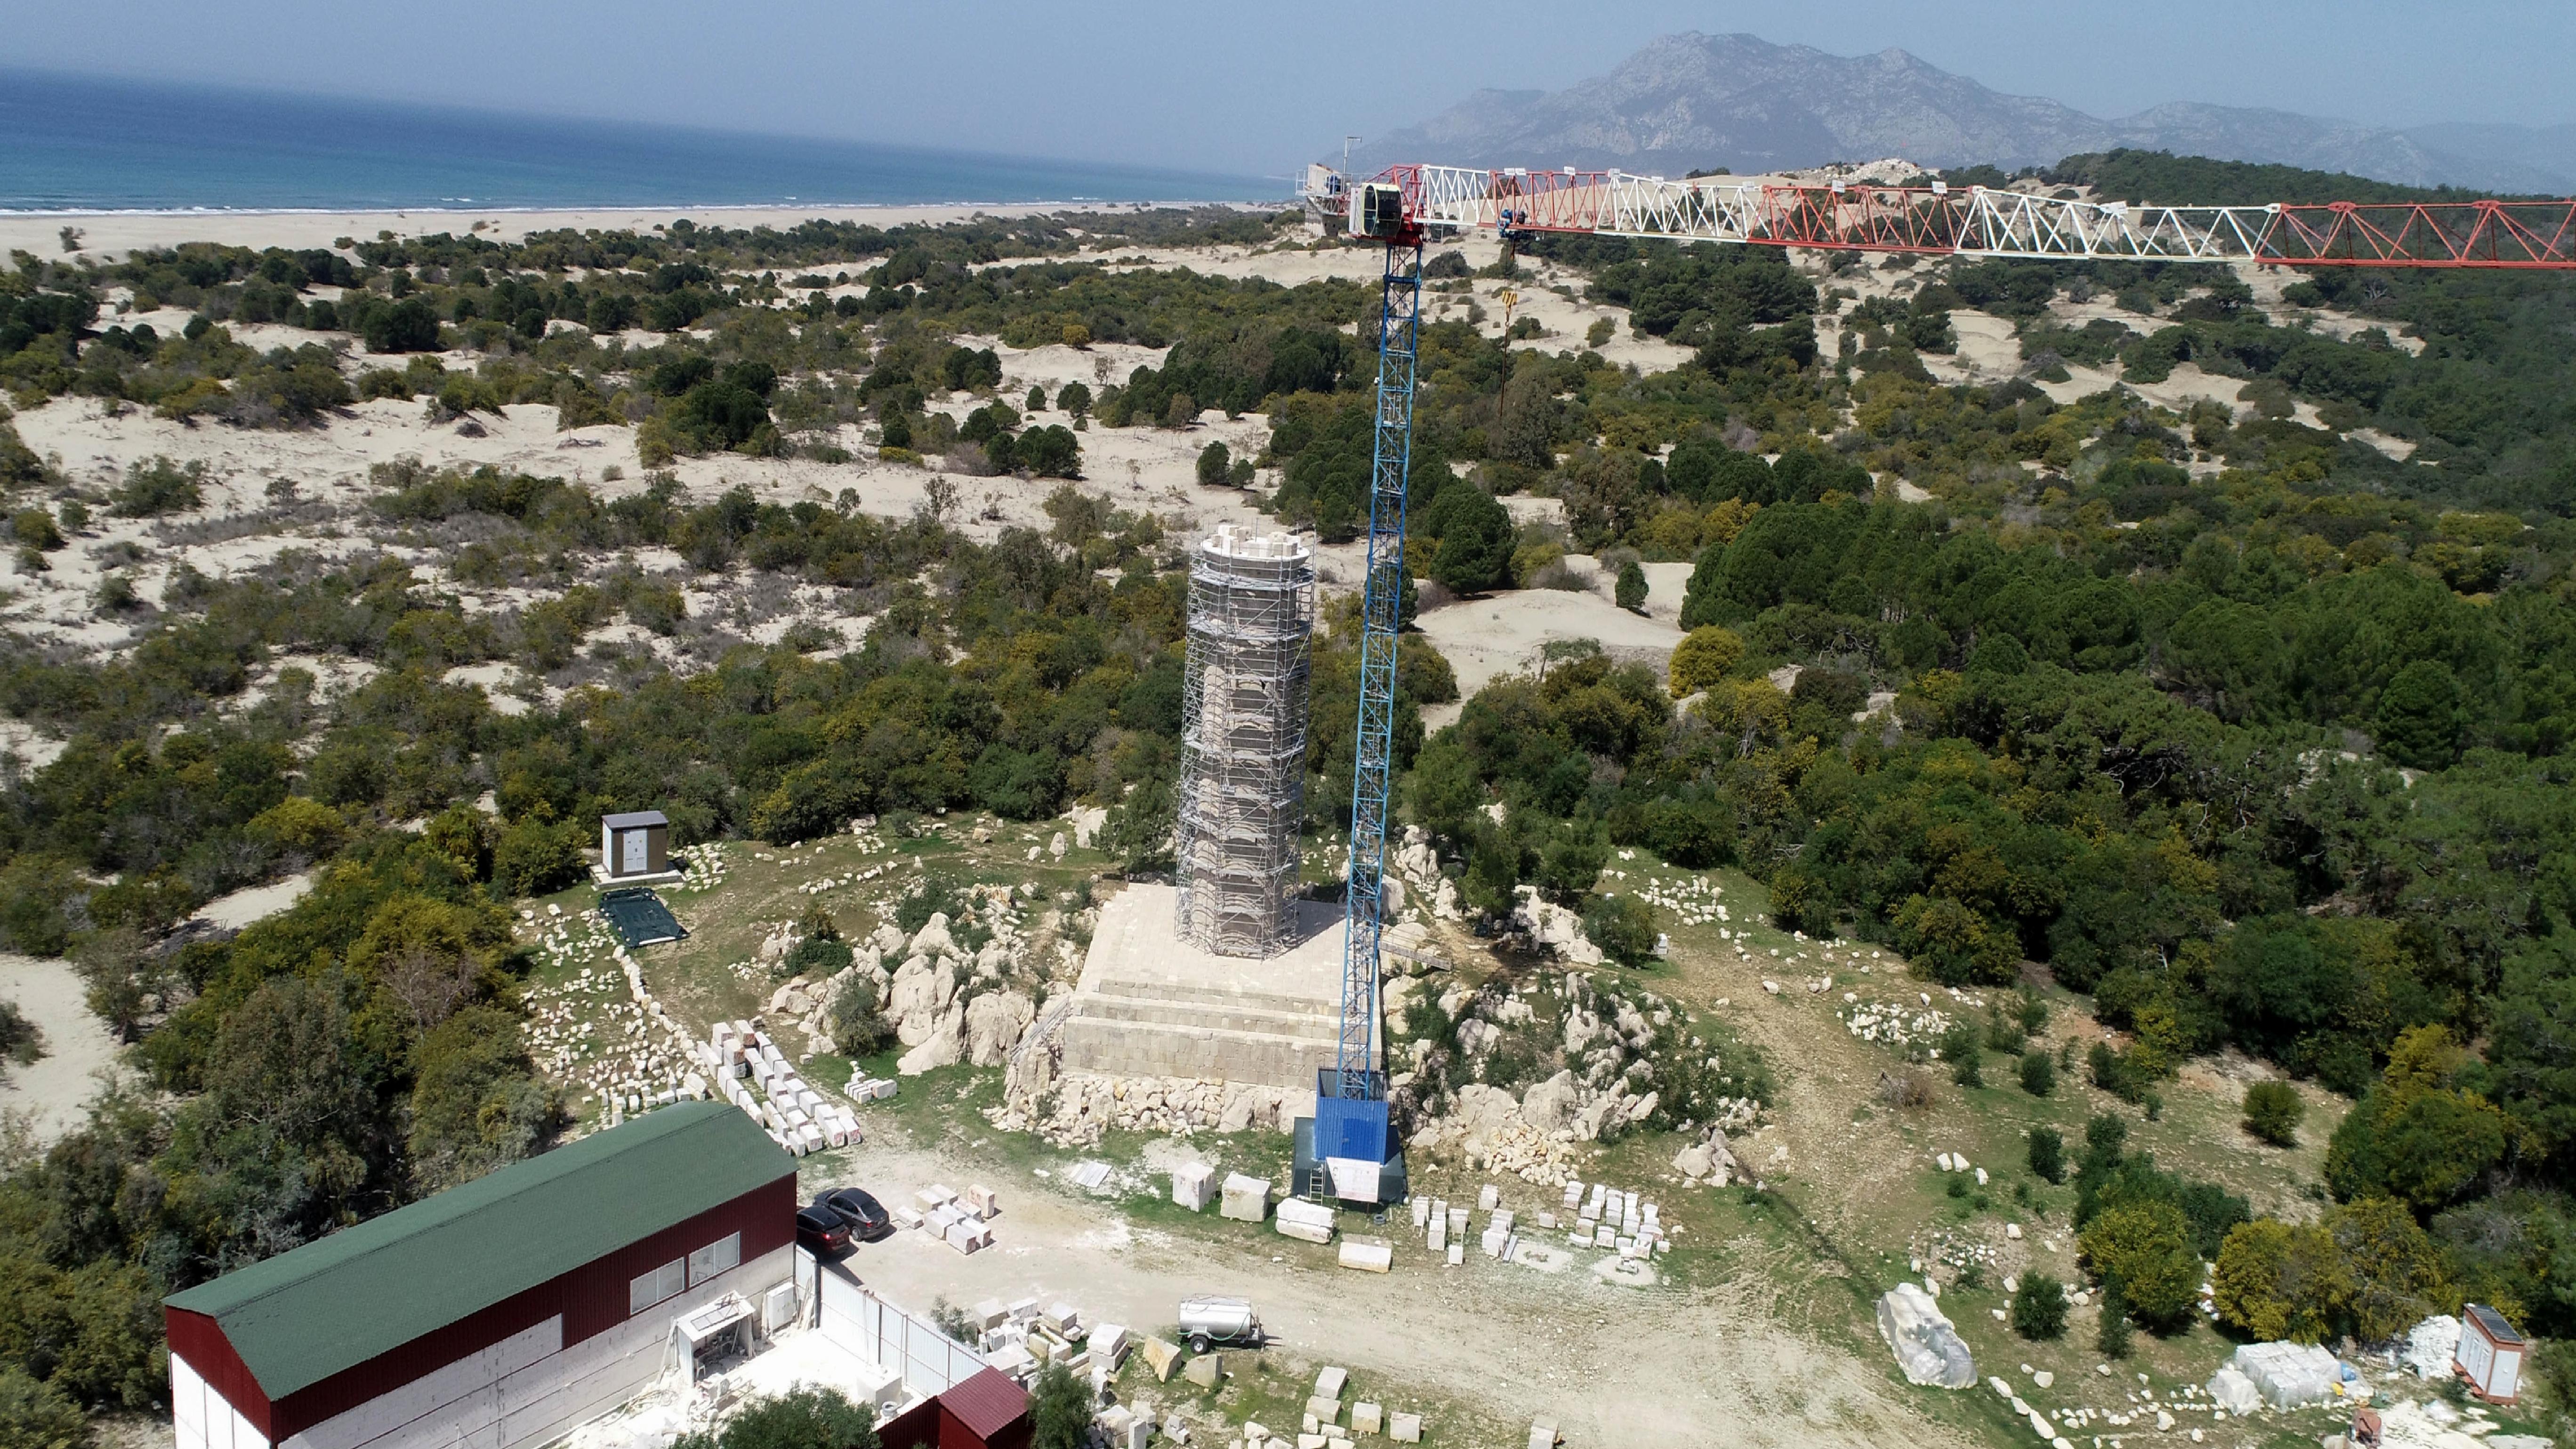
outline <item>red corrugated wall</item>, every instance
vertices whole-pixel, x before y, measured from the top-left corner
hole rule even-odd
[[[249,1423],[273,1443],[280,1437],[270,1432],[273,1407],[212,1317],[165,1307],[165,1334],[171,1354],[183,1360]]]
[[[635,1276],[738,1230],[742,1235],[741,1261],[746,1263],[794,1242],[796,1178],[790,1173],[671,1228],[612,1250],[576,1269],[270,1403],[210,1318],[164,1309],[172,1351],[185,1359],[274,1444],[561,1313],[567,1347],[627,1321],[629,1285]]]

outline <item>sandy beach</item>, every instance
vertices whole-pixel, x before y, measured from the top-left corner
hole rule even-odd
[[[884,227],[912,224],[942,225],[982,216],[1011,217],[1062,212],[1094,212],[1199,203],[1177,201],[1156,203],[1059,202],[877,206],[694,207],[647,209],[490,210],[318,211],[33,212],[0,214],[0,247],[48,256],[60,254],[63,227],[79,229],[83,251],[103,261],[117,260],[132,250],[199,241],[249,247],[328,248],[340,237],[372,238],[383,232],[406,236],[472,232],[497,240],[517,240],[531,233],[563,229],[651,230],[684,218],[709,226],[786,228],[814,219]]]

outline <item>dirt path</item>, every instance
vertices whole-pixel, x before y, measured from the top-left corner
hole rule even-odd
[[[1120,1322],[1145,1332],[1169,1332],[1182,1295],[1217,1292],[1251,1297],[1286,1356],[1351,1368],[1357,1393],[1402,1408],[1447,1399],[1479,1442],[1519,1444],[1532,1418],[1551,1415],[1577,1449],[1701,1444],[1858,1446],[1941,1441],[1890,1389],[1876,1366],[1806,1340],[1771,1317],[1767,1278],[1750,1278],[1717,1290],[1624,1289],[1596,1281],[1578,1265],[1555,1277],[1470,1256],[1467,1267],[1376,1276],[1314,1266],[1314,1251],[1263,1229],[1205,1236],[1133,1225],[1113,1204],[1082,1199],[1023,1173],[898,1144],[871,1143],[843,1173],[897,1198],[932,1182],[988,1181],[1005,1195],[995,1250],[964,1258],[911,1232],[859,1249],[851,1266],[895,1301],[926,1310],[940,1296],[959,1304],[1032,1295],[1075,1302],[1095,1321]]]
[[[0,1085],[0,1112],[28,1113],[39,1143],[50,1143],[83,1121],[85,1106],[98,1089],[92,1074],[114,1062],[115,1044],[110,1030],[86,1009],[82,981],[67,962],[0,953],[0,999],[13,1000],[42,1033],[46,1055],[31,1065],[11,1065]]]

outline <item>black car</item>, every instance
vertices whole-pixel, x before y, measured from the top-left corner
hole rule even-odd
[[[847,1250],[851,1243],[851,1227],[839,1212],[818,1199],[816,1203],[799,1211],[796,1220],[797,1240],[800,1245],[819,1253],[839,1253]]]
[[[890,1236],[895,1229],[890,1214],[870,1193],[854,1187],[845,1187],[828,1191],[817,1200],[817,1206],[837,1213],[846,1224],[852,1237],[861,1242],[874,1242]]]

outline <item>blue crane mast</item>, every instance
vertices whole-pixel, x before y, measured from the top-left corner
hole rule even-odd
[[[1393,1136],[1378,1034],[1385,861],[1392,784],[1398,630],[1406,585],[1404,547],[1424,239],[1396,185],[1370,184],[1351,191],[1350,232],[1386,245],[1377,338],[1379,359],[1362,619],[1361,654],[1339,1029],[1334,1067],[1320,1073],[1312,1142],[1300,1155],[1301,1190],[1372,1205],[1397,1201],[1406,1193],[1401,1147]]]

